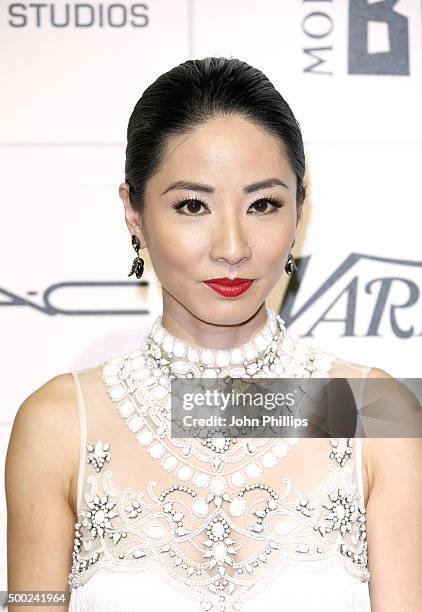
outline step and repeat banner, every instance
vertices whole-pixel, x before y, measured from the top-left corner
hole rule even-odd
[[[54,375],[97,364],[100,360],[135,347],[161,309],[161,289],[147,257],[142,282],[127,278],[134,255],[117,186],[124,180],[125,137],[128,119],[143,90],[162,73],[190,58],[213,56],[237,57],[264,71],[288,102],[301,126],[306,151],[308,195],[293,251],[300,270],[291,280],[285,273],[267,302],[283,316],[290,332],[302,340],[356,362],[385,369],[397,377],[421,376],[422,319],[421,314],[422,272],[420,166],[422,151],[422,4],[420,0],[262,0],[201,0],[99,1],[49,0],[33,2],[1,0],[0,113],[1,231],[0,288],[2,399],[0,438],[3,465],[13,417],[24,398]],[[6,534],[0,533],[0,589],[6,589]],[[2,498],[0,521],[5,526],[5,504]]]

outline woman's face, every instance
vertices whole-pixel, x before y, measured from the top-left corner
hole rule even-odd
[[[163,290],[163,312],[166,319],[188,320],[190,316],[212,325],[235,325],[250,318],[258,311],[284,271],[287,258],[293,243],[298,220],[296,206],[296,177],[280,147],[279,140],[241,116],[215,118],[204,123],[189,134],[174,136],[168,141],[165,160],[160,170],[147,183],[144,211],[141,216],[130,207],[125,188],[121,186],[120,194],[125,203],[127,224],[130,232],[139,236],[142,248],[148,248],[154,270]],[[253,279],[251,286],[241,295],[230,297],[221,295],[203,282],[220,277]],[[175,208],[183,199],[188,202]],[[275,199],[276,207],[268,197]]]

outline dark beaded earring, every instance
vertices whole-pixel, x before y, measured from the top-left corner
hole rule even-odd
[[[285,269],[288,275],[292,275],[294,271],[298,270],[297,269],[297,266],[295,262],[294,258],[292,254],[289,254],[289,256],[286,263]]]
[[[139,240],[136,235],[132,235],[132,245],[134,249],[137,253],[137,257],[135,258],[133,262],[131,271],[128,275],[129,278],[134,272],[136,276],[139,280],[143,274],[144,266],[144,261],[139,255],[140,244]]]

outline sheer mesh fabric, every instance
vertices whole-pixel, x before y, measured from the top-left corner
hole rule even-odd
[[[265,606],[286,612],[308,609],[335,612],[370,609],[366,550],[361,439],[301,438],[238,440],[222,457],[222,467],[216,472],[202,458],[214,454],[197,439],[187,442],[180,439],[154,438],[150,433],[157,430],[145,405],[143,413],[131,412],[124,394],[113,402],[103,375],[105,363],[73,374],[79,410],[80,454],[77,494],[78,522],[75,526],[75,551],[69,581],[72,590],[70,610],[165,610],[183,607],[188,610],[242,610],[253,612]],[[348,378],[359,407],[369,368],[331,356],[326,376]],[[329,355],[309,348],[310,352],[327,359]],[[295,339],[294,345],[306,346]]]

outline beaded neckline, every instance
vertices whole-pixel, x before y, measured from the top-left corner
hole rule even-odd
[[[171,372],[173,363],[186,361],[195,366],[195,370],[202,372],[202,376],[210,375],[210,370],[219,375],[227,367],[238,367],[244,369],[246,374],[254,374],[265,365],[270,366],[272,362],[271,357],[276,346],[280,350],[280,343],[285,333],[285,321],[266,305],[267,319],[265,325],[246,342],[233,348],[225,349],[214,349],[191,344],[171,334],[162,324],[162,314],[156,318],[145,341],[145,348],[146,354],[165,375]]]

